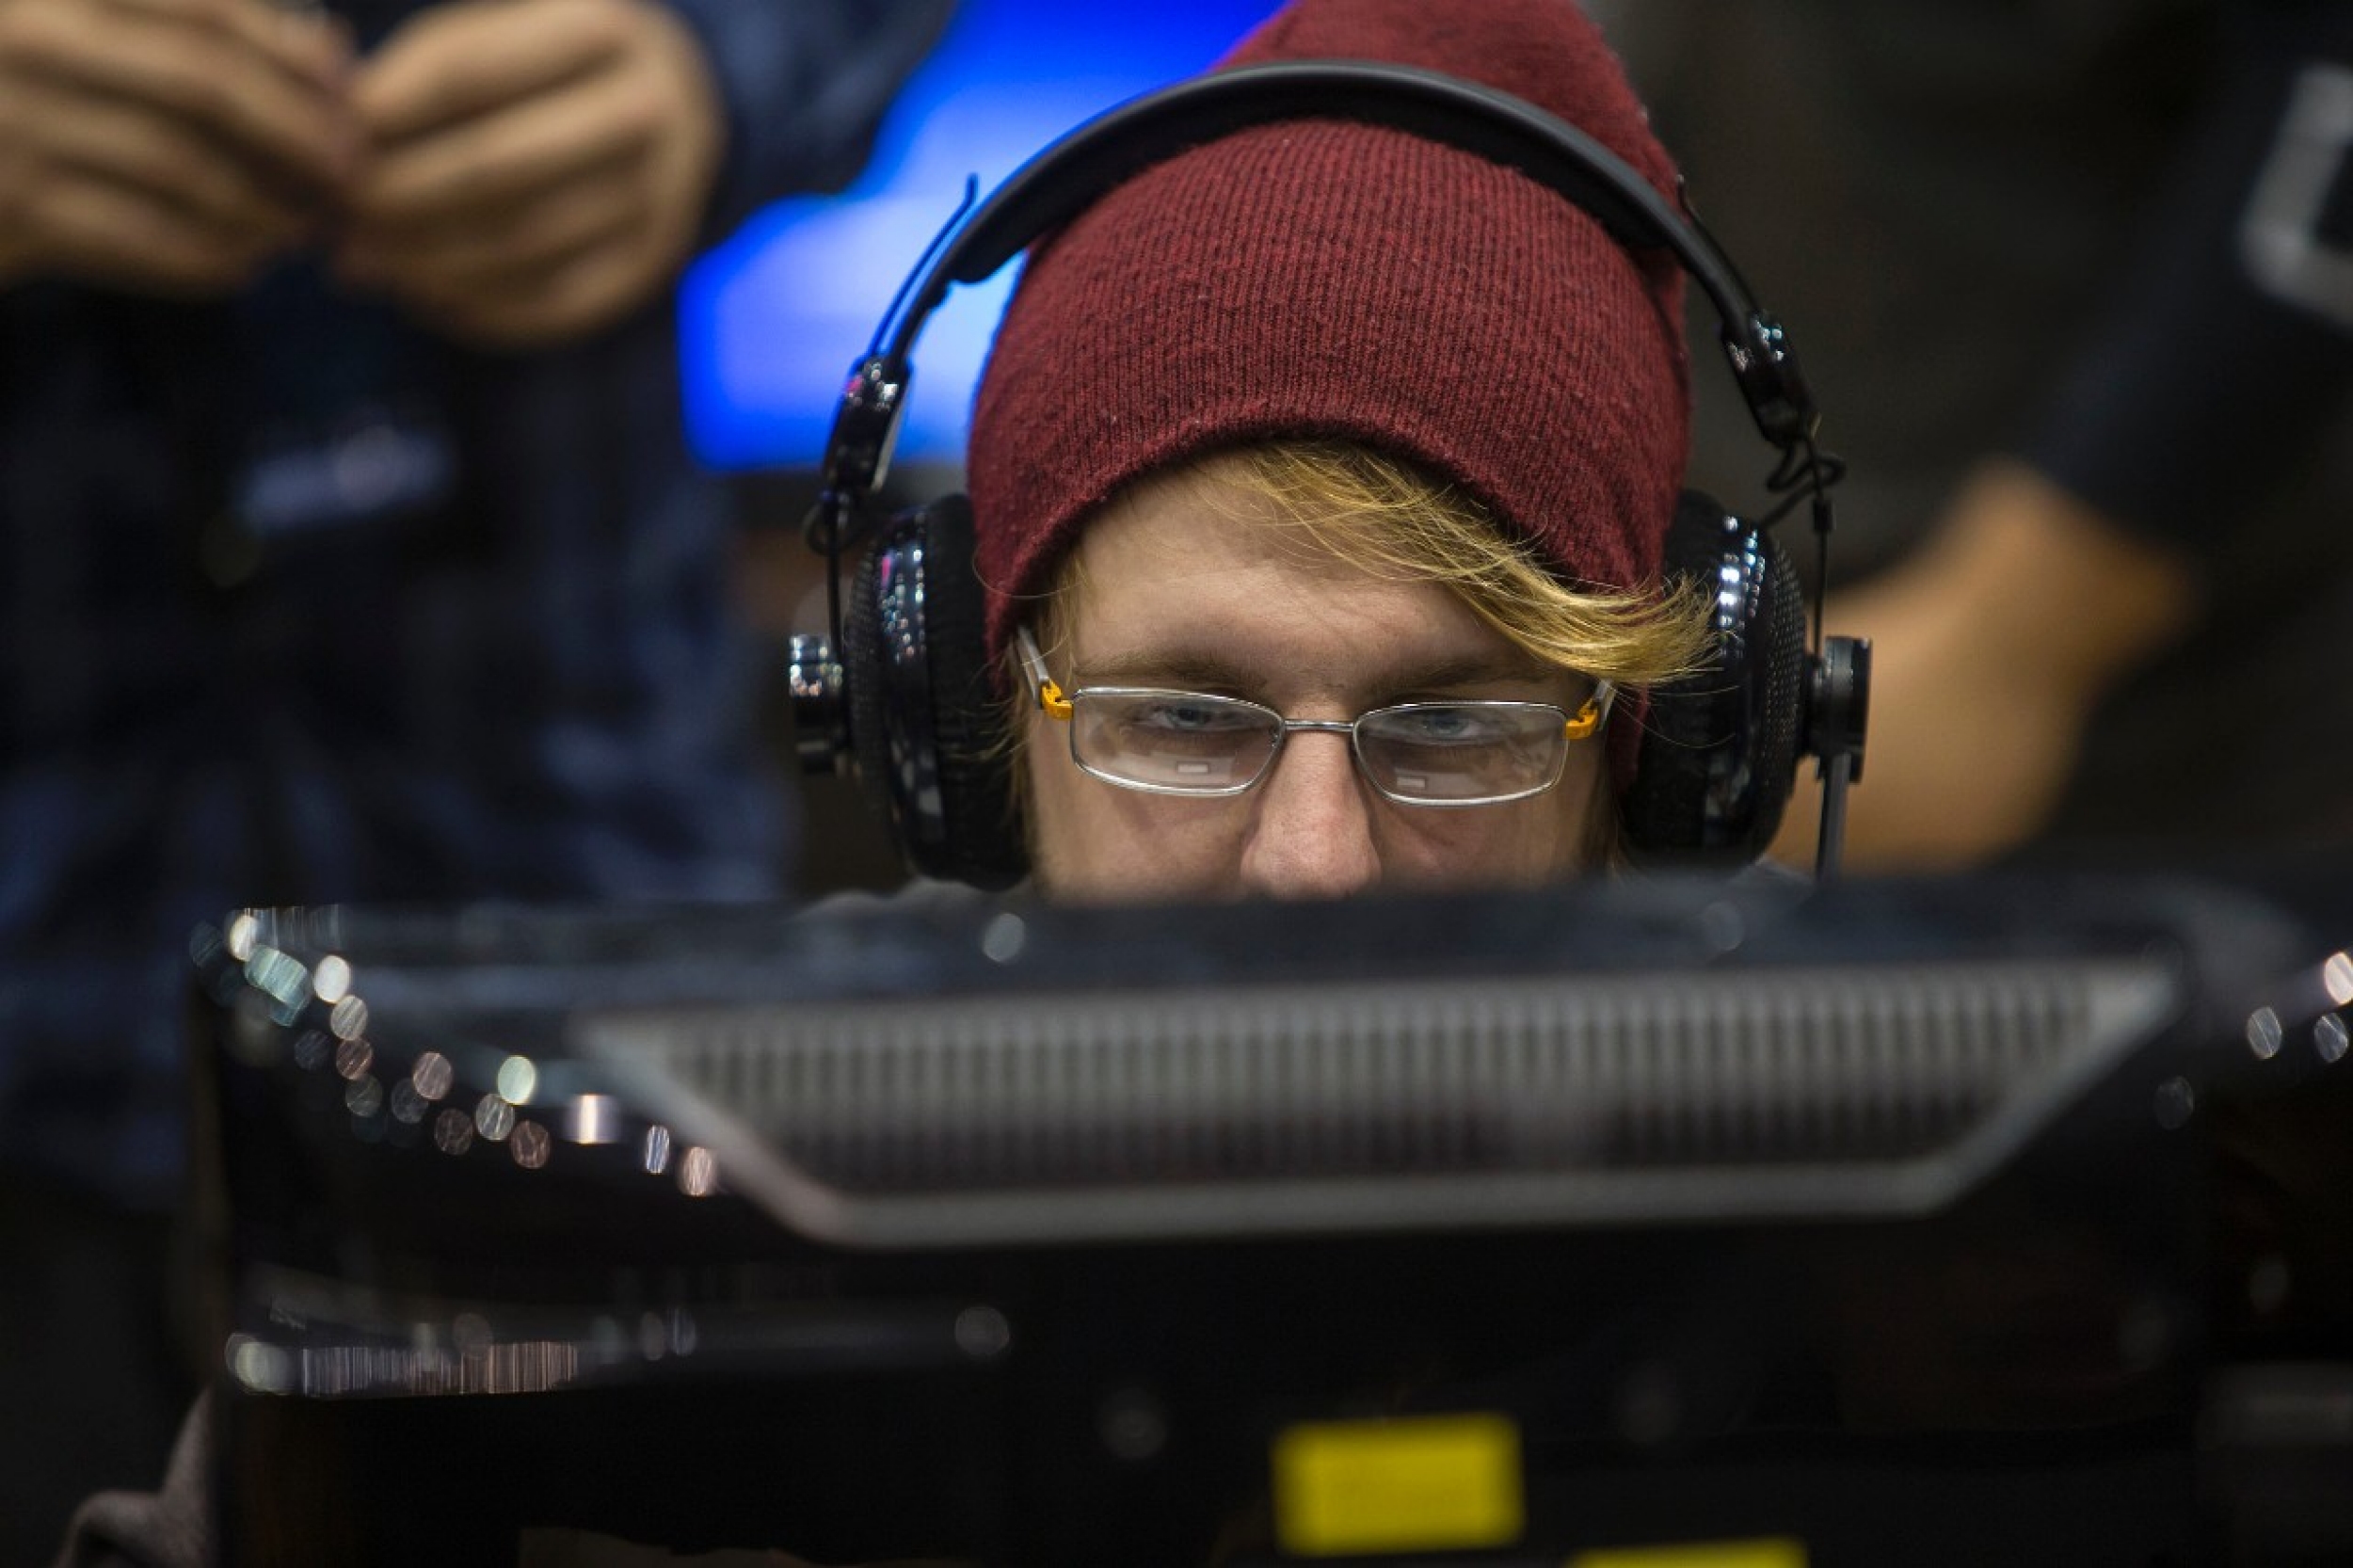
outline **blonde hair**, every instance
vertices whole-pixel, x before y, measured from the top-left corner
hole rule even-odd
[[[1437,584],[1453,590],[1477,616],[1517,648],[1544,664],[1637,691],[1698,670],[1707,649],[1709,604],[1703,590],[1691,584],[1616,586],[1566,582],[1473,495],[1421,468],[1349,440],[1282,440],[1227,449],[1190,464],[1196,474],[1233,484],[1245,498],[1270,502],[1273,526],[1295,531],[1302,555],[1336,558],[1391,581]],[[1071,605],[1084,589],[1080,552],[1064,554],[1030,621],[1041,648],[1053,651],[1067,640]],[[1017,652],[1008,648],[1005,674],[1012,705],[1006,733],[1016,764],[1032,699]],[[1025,770],[1015,765],[1012,789],[1025,832],[1031,825]],[[1615,853],[1615,813],[1599,811],[1595,844]],[[1230,496],[1205,483],[1200,489],[1206,504],[1231,506]]]
[[[1272,504],[1276,517],[1320,551],[1396,581],[1437,583],[1455,591],[1473,612],[1517,648],[1548,664],[1636,689],[1694,672],[1706,649],[1708,607],[1702,593],[1687,584],[1667,594],[1655,584],[1619,586],[1563,582],[1539,553],[1467,492],[1416,467],[1350,441],[1278,442],[1238,449],[1219,474]]]

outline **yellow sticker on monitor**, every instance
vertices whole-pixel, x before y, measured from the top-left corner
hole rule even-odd
[[[1807,1556],[1801,1542],[1785,1538],[1762,1539],[1590,1550],[1571,1558],[1566,1568],[1807,1568]]]
[[[1277,1541],[1285,1551],[1301,1557],[1486,1547],[1513,1544],[1522,1536],[1525,1513],[1519,1433],[1514,1423],[1497,1414],[1300,1424],[1280,1432],[1273,1448],[1273,1496]]]

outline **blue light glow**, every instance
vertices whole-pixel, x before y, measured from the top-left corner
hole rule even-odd
[[[681,360],[690,440],[702,462],[725,470],[815,466],[843,378],[867,346],[893,294],[977,175],[983,196],[1053,138],[1115,103],[1200,71],[1275,8],[1276,0],[1197,0],[1185,6],[1138,7],[1122,0],[968,0],[885,121],[872,161],[860,181],[840,198],[787,200],[765,210],[692,267],[680,288]],[[902,463],[960,465],[973,386],[1016,273],[1011,266],[981,285],[955,290],[923,328],[900,455]]]

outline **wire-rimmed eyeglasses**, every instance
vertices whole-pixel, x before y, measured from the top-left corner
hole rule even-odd
[[[1034,701],[1048,717],[1067,725],[1072,759],[1088,775],[1122,788],[1160,794],[1216,797],[1242,794],[1268,776],[1287,736],[1300,730],[1347,735],[1357,769],[1382,796],[1406,806],[1460,807],[1498,804],[1543,793],[1561,779],[1570,745],[1600,731],[1615,696],[1611,683],[1602,680],[1574,713],[1554,704],[1503,700],[1416,701],[1375,709],[1348,721],[1290,719],[1263,705],[1238,697],[1160,688],[1096,686],[1064,691],[1051,679],[1032,634],[1025,627],[1016,632]]]

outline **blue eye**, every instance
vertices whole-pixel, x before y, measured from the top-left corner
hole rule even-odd
[[[1382,728],[1394,738],[1412,743],[1434,744],[1478,744],[1504,738],[1504,729],[1491,714],[1470,706],[1429,706],[1386,714]]]
[[[1187,734],[1202,734],[1249,730],[1263,727],[1263,721],[1247,707],[1203,697],[1174,696],[1138,704],[1126,718],[1130,727]]]

